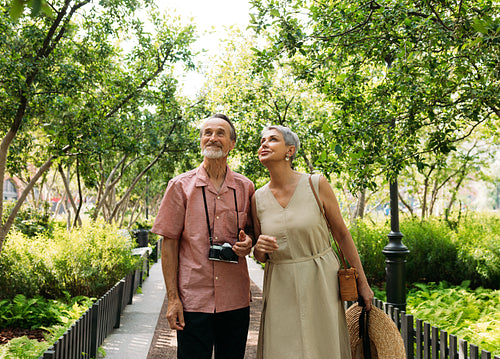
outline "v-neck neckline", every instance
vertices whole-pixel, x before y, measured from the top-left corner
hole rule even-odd
[[[277,199],[271,189],[269,185],[267,186],[275,203],[283,210],[286,210],[292,202],[294,198],[300,183],[302,180],[304,176],[304,174],[301,174],[301,175],[290,198],[287,203],[286,206],[282,206],[280,202]]]

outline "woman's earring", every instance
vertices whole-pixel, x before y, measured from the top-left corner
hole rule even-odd
[[[291,157],[287,154],[286,153],[285,160],[288,161],[289,161],[289,157]]]

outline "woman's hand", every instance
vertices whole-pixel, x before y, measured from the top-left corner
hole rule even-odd
[[[279,247],[276,238],[271,236],[264,235],[260,234],[254,248],[254,254],[256,259],[260,262],[264,263],[267,259],[267,255],[276,251]]]
[[[254,249],[255,249],[263,253],[264,253],[268,254],[273,252],[279,248],[276,238],[271,236],[264,235],[260,235],[258,239]]]
[[[374,294],[372,290],[369,286],[367,281],[362,281],[361,284],[358,280],[358,295],[362,297],[366,307],[366,311],[371,309],[372,301],[374,297]]]

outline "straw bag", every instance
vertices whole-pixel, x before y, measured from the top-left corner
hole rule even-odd
[[[329,223],[324,212],[324,210],[314,188],[312,183],[311,176],[309,176],[309,180],[310,186],[315,197],[321,212],[325,220],[333,239],[339,253],[343,268],[339,268],[337,276],[338,276],[339,288],[340,294],[342,301],[354,301],[358,300],[357,280],[358,276],[357,269],[353,267],[348,268],[342,251],[339,246],[334,236]]]

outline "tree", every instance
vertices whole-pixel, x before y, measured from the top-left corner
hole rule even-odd
[[[194,39],[193,28],[176,25],[152,12],[152,22],[156,29],[154,34],[147,33],[142,23],[136,20],[134,13],[144,3],[140,0],[128,1],[107,1],[101,6],[90,1],[55,0],[47,3],[53,12],[33,17],[22,17],[15,23],[7,14],[5,2],[1,6],[0,27],[3,35],[0,41],[2,54],[0,62],[0,98],[4,106],[0,111],[0,129],[3,137],[0,147],[0,186],[2,191],[6,168],[12,175],[26,169],[28,163],[36,163],[37,172],[31,176],[26,188],[7,219],[0,228],[0,250],[16,214],[29,192],[52,163],[63,156],[66,163],[75,165],[77,177],[81,173],[84,178],[94,163],[90,159],[116,152],[119,148],[134,141],[148,125],[144,121],[149,119],[145,109],[149,106],[172,103],[170,111],[148,110],[158,116],[157,121],[166,118],[177,118],[173,96],[175,83],[167,73],[173,63],[184,62],[191,67],[189,45]],[[113,44],[119,39],[126,40],[126,35],[133,39],[130,52],[125,53]],[[151,153],[161,157],[165,142],[159,141],[154,149],[150,145],[148,153],[142,153],[145,160]],[[135,155],[145,148],[130,146]],[[146,166],[138,174],[140,179],[150,167]],[[3,202],[0,198],[0,215],[3,211]],[[36,150],[36,157],[28,156]]]
[[[445,220],[449,220],[452,207],[457,200],[458,191],[467,183],[481,180],[481,175],[475,169],[486,167],[491,163],[491,156],[490,149],[495,145],[482,140],[477,139],[473,142],[465,143],[456,150],[445,156],[430,156],[425,159],[426,165],[420,169],[409,167],[403,171],[401,177],[405,194],[400,193],[400,199],[412,215],[416,215],[416,209],[420,209],[420,216],[422,220],[434,214],[444,214]],[[438,209],[437,202],[441,202]]]
[[[286,68],[274,67],[262,72],[255,72],[252,65],[256,58],[252,48],[255,38],[236,30],[231,33],[231,38],[220,52],[220,56],[212,60],[206,76],[207,80],[201,96],[210,112],[223,112],[233,119],[238,132],[238,141],[234,153],[238,170],[250,178],[259,186],[267,182],[267,172],[258,160],[257,151],[260,144],[260,134],[265,126],[276,124],[292,127],[302,141],[295,165],[310,173],[315,170],[314,164],[321,154],[322,143],[326,141],[321,128],[327,124],[331,116],[332,106],[324,101],[324,96],[310,89],[306,83],[294,80]]]
[[[410,163],[422,168],[425,164],[425,153],[446,154],[456,149],[456,143],[465,139],[481,125],[492,126],[498,130],[500,75],[498,64],[499,53],[500,4],[490,1],[448,2],[388,1],[381,3],[374,1],[290,1],[254,0],[253,28],[259,33],[268,33],[272,45],[256,50],[259,56],[258,68],[267,68],[277,61],[288,64],[293,68],[296,78],[308,80],[337,107],[336,117],[329,125],[331,144],[319,164],[327,170],[348,171],[357,188],[376,187],[375,179],[380,173],[392,178]]]

